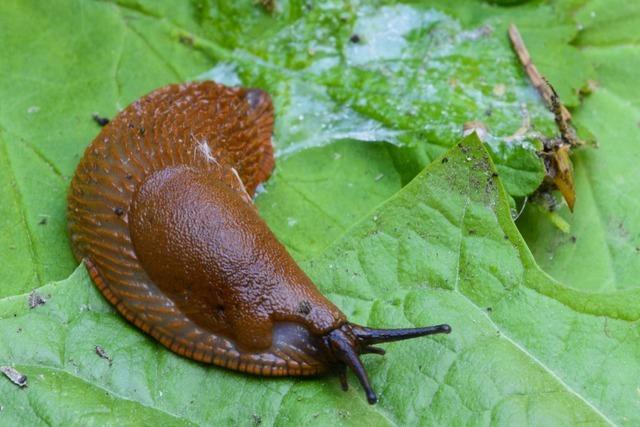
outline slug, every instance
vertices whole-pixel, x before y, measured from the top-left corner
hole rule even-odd
[[[269,177],[275,164],[271,139],[275,112],[268,94],[258,89],[232,88],[210,82],[163,86],[133,103],[107,124],[86,150],[73,177],[68,198],[68,230],[75,258],[84,263],[97,288],[122,316],[175,353],[194,360],[252,374],[267,376],[308,376],[329,373],[338,373],[343,389],[347,389],[346,370],[351,369],[365,390],[369,404],[378,401],[359,356],[368,353],[385,354],[376,344],[451,331],[448,325],[396,330],[374,329],[351,323],[337,307],[323,296],[261,219],[252,201],[257,186]]]

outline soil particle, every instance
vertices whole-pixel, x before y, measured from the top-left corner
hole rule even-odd
[[[11,367],[7,366],[0,366],[0,370],[5,376],[7,378],[13,383],[19,387],[23,388],[27,386],[27,377],[18,371]]]
[[[95,122],[100,126],[103,127],[109,123],[109,119],[98,115],[99,114],[93,114],[92,117]]]
[[[29,309],[33,309],[37,307],[46,303],[46,301],[40,294],[35,291],[32,291],[29,295],[28,299]]]

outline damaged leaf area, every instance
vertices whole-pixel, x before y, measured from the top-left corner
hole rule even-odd
[[[52,424],[63,424],[73,416],[76,424],[90,424],[106,420],[105,415],[94,410],[96,405],[110,405],[113,419],[132,423],[161,422],[179,425],[240,424],[287,425],[309,423],[316,425],[361,425],[363,419],[370,425],[445,424],[514,424],[599,425],[637,423],[640,411],[634,395],[640,370],[636,311],[619,310],[625,302],[601,299],[599,304],[584,305],[583,296],[550,279],[538,269],[511,219],[507,198],[487,152],[473,135],[438,159],[401,191],[367,217],[321,255],[303,265],[322,290],[355,321],[379,327],[395,327],[448,322],[453,327],[453,334],[387,345],[385,357],[365,358],[365,364],[380,395],[379,405],[369,406],[357,386],[343,393],[337,378],[299,379],[268,379],[248,376],[195,363],[172,354],[121,319],[95,290],[82,266],[68,280],[48,285],[40,291],[52,296],[46,305],[29,310],[25,295],[2,299],[0,306],[0,358],[29,377],[29,388],[19,389],[7,381],[0,381],[0,395],[9,397],[2,416],[10,422],[38,417]],[[66,405],[58,407],[55,392],[64,392]],[[96,351],[98,344],[113,362],[107,364]]]

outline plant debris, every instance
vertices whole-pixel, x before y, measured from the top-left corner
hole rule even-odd
[[[542,189],[543,191],[545,182],[550,188],[554,187],[559,190],[567,203],[568,207],[572,212],[576,199],[575,186],[573,176],[573,166],[570,157],[570,146],[566,144],[559,144],[552,143],[548,145],[546,141],[544,145],[544,150],[541,154],[545,163],[547,173]]]
[[[18,371],[11,367],[7,366],[0,366],[0,371],[13,383],[18,386],[22,388],[27,386],[27,377]]]
[[[474,120],[475,121],[468,121],[463,124],[463,130],[462,134],[464,138],[465,137],[475,132],[481,141],[486,141],[489,135],[489,131],[487,126],[483,122]]]
[[[112,363],[112,359],[107,353],[104,349],[104,348],[99,345],[96,345],[95,347],[95,351],[96,353],[99,357],[108,361],[110,366]]]
[[[547,81],[541,75],[532,61],[530,55],[518,30],[515,24],[510,24],[508,31],[509,36],[512,46],[525,70],[532,84],[540,94],[549,108],[551,109],[553,104],[552,99],[555,92],[551,88]],[[568,110],[563,106],[561,106],[561,117],[565,122],[569,122],[572,116]]]
[[[539,72],[533,63],[522,38],[516,26],[511,24],[508,30],[509,37],[513,47],[532,84],[537,90],[545,102],[548,108],[554,115],[556,124],[560,133],[560,137],[547,138],[543,139],[543,150],[539,154],[544,160],[546,171],[545,179],[538,192],[550,192],[556,189],[561,193],[571,211],[573,211],[576,198],[572,163],[570,157],[571,149],[585,144],[577,135],[575,128],[571,124],[572,115],[561,102],[557,93],[553,87]]]
[[[46,304],[46,300],[38,293],[34,290],[29,294],[28,300],[28,304],[30,309],[33,309],[41,305],[42,305]]]

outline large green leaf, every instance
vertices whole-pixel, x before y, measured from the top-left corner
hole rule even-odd
[[[638,234],[634,213],[634,137],[637,133],[637,86],[628,86],[633,76],[623,61],[637,62],[633,10],[595,0],[579,15],[585,29],[570,47],[578,29],[568,17],[582,0],[501,8],[476,1],[366,2],[329,1],[310,7],[307,1],[281,0],[273,16],[249,0],[239,2],[130,0],[39,2],[35,0],[9,0],[0,5],[0,196],[0,254],[0,365],[12,365],[29,376],[29,387],[21,390],[0,376],[0,425],[137,424],[372,424],[638,424],[637,380],[640,376],[637,320],[640,315],[640,294],[632,281],[638,264],[630,251]],[[109,117],[144,93],[171,82],[203,78],[268,88],[276,105],[277,170],[256,200],[261,213],[297,258],[325,292],[356,321],[384,326],[451,322],[453,335],[388,346],[387,357],[365,359],[375,385],[382,394],[380,406],[369,407],[357,386],[344,395],[333,378],[303,381],[252,378],[180,359],[125,323],[98,295],[81,267],[66,280],[39,288],[48,304],[29,310],[26,292],[41,284],[66,277],[75,268],[64,232],[67,185],[80,155],[99,129],[89,116],[95,112]],[[592,212],[605,212],[599,225],[576,221],[596,230],[595,237],[578,236],[577,244],[593,257],[568,257],[559,275],[548,262],[544,266],[573,286],[562,286],[539,271],[512,223],[505,195],[485,151],[474,140],[436,162],[405,189],[317,257],[360,218],[410,181],[420,169],[455,142],[466,120],[483,120],[491,132],[487,147],[510,194],[526,195],[540,183],[543,169],[534,152],[537,142],[533,136],[511,142],[504,139],[520,126],[523,102],[537,131],[554,133],[552,122],[511,53],[504,31],[510,21],[517,22],[536,60],[570,106],[578,105],[577,92],[596,64],[602,88],[577,115],[579,123],[598,135],[603,149],[583,152],[577,162],[579,201],[592,194]],[[536,238],[526,229],[537,255],[555,232],[528,218],[542,230]],[[582,286],[589,270],[614,279]],[[622,216],[619,239],[603,224]],[[599,252],[610,255],[612,268],[597,266]],[[96,355],[95,345],[103,346],[113,363]],[[615,191],[623,207],[617,211],[609,196]],[[623,151],[613,145],[626,137]],[[605,168],[619,169],[613,177]],[[585,181],[595,190],[583,191]]]
[[[370,407],[353,378],[351,391],[343,394],[335,377],[301,380],[256,378],[206,366],[175,356],[128,324],[109,307],[91,285],[83,267],[65,281],[45,286],[39,291],[49,302],[29,310],[26,294],[0,300],[0,360],[29,375],[29,387],[22,390],[7,381],[0,381],[4,419],[9,423],[90,424],[102,421],[136,424],[161,419],[168,424],[228,424],[299,425],[304,422],[316,425],[498,424],[569,425],[638,424],[640,409],[636,393],[640,371],[640,342],[636,325],[616,310],[614,302],[595,313],[579,300],[580,295],[549,278],[538,269],[511,219],[507,198],[487,153],[475,137],[471,137],[429,167],[401,191],[305,267],[325,293],[355,321],[377,326],[403,326],[450,322],[453,334],[389,345],[386,357],[367,357],[365,363],[380,394],[380,404]],[[95,346],[100,344],[112,360],[112,364],[96,355]],[[108,407],[113,407],[114,418],[104,418]]]
[[[583,28],[575,42],[587,59],[593,63],[597,72],[597,89],[576,112],[575,119],[579,126],[588,130],[597,138],[598,148],[585,148],[575,155],[577,201],[573,215],[565,207],[558,212],[572,225],[570,233],[566,234],[557,229],[535,208],[529,209],[519,222],[524,235],[541,266],[553,276],[577,289],[582,289],[597,293],[612,293],[640,287],[640,168],[640,85],[636,72],[640,64],[640,49],[638,32],[632,29],[640,27],[640,4],[621,1],[593,1],[579,11],[576,19]]]
[[[352,1],[332,1],[310,6],[302,2],[294,2],[276,19],[259,14],[254,10],[239,14],[239,6],[215,5],[205,11],[204,35],[194,39],[194,46],[224,62],[217,67],[237,72],[233,80],[268,88],[272,94],[283,95],[278,133],[282,138],[279,148],[283,154],[346,137],[362,140],[383,140],[407,148],[401,157],[409,157],[402,171],[406,183],[436,155],[440,154],[458,138],[466,121],[482,121],[489,129],[488,143],[505,176],[510,192],[515,195],[529,195],[540,183],[544,173],[541,161],[534,153],[539,141],[529,135],[512,142],[509,138],[523,123],[523,111],[530,118],[532,127],[543,133],[551,133],[554,127],[551,117],[522,73],[504,36],[507,22],[512,16],[494,8],[492,16],[478,1],[462,2],[454,8],[441,1],[425,5],[390,4],[386,2],[374,2],[375,6]],[[532,9],[538,18],[552,20],[554,26],[565,21],[550,8]],[[290,115],[287,106],[307,104],[311,99],[313,103],[304,108],[297,108]],[[485,18],[469,20],[466,14],[475,10]],[[454,17],[432,7],[444,8]],[[556,37],[554,45],[565,46]]]
[[[312,274],[332,299],[349,308],[355,319],[372,325],[399,326],[408,322],[416,325],[449,320],[455,333],[442,346],[455,353],[448,364],[436,356],[425,364],[421,356],[428,354],[417,344],[395,362],[376,362],[374,384],[389,394],[389,402],[403,424],[419,420],[428,424],[467,423],[477,419],[518,424],[630,423],[638,422],[640,403],[634,393],[638,385],[636,374],[640,368],[637,325],[640,291],[627,292],[625,299],[604,295],[597,298],[576,291],[550,279],[538,267],[512,222],[504,194],[495,179],[485,154],[472,140],[446,156],[457,164],[430,167],[413,182],[311,265]],[[419,396],[392,371],[395,365],[402,372],[416,368],[425,373]],[[557,384],[541,394],[526,388],[538,383],[539,377],[530,368]],[[452,399],[465,406],[443,414],[432,409],[451,405]],[[523,414],[516,408],[521,404],[529,408],[527,421],[517,417]],[[507,397],[502,393],[507,389],[519,397]]]
[[[45,4],[38,2],[5,2],[2,6],[0,36],[4,52],[0,67],[1,74],[0,91],[3,101],[0,105],[0,186],[5,203],[0,204],[2,223],[0,246],[6,257],[0,268],[0,296],[13,295],[69,274],[74,266],[64,229],[65,225],[66,193],[70,177],[83,150],[100,128],[90,119],[93,112],[110,117],[128,103],[147,92],[168,83],[196,78],[213,65],[212,60],[181,43],[166,22],[146,15],[139,16],[111,4],[85,1]],[[396,170],[385,148],[376,143],[358,146],[345,140],[337,147],[305,151],[300,160],[294,155],[278,163],[278,170],[261,202],[263,210],[281,236],[294,235],[289,230],[299,230],[298,235],[308,236],[309,246],[299,245],[307,251],[324,247],[329,237],[339,234],[359,216],[400,188]],[[343,199],[329,198],[332,183],[349,183],[353,191],[342,193]],[[328,160],[329,156],[340,156],[332,175],[312,166]],[[50,32],[36,39],[27,35],[30,27],[45,28]],[[339,222],[314,221],[321,212],[327,212]],[[314,235],[328,237],[314,245]],[[295,241],[290,238],[292,251],[297,254]],[[306,108],[301,104],[294,108]]]
[[[383,201],[416,175],[430,160],[459,138],[465,120],[484,120],[491,133],[488,144],[512,195],[527,195],[541,182],[544,168],[534,152],[537,142],[533,136],[509,142],[504,140],[522,124],[521,111],[527,110],[536,131],[553,132],[553,123],[511,52],[503,30],[512,18],[522,24],[523,31],[541,40],[539,48],[563,58],[556,74],[562,76],[581,68],[567,41],[573,33],[565,10],[542,4],[507,10],[475,1],[456,2],[434,1],[429,4],[362,4],[345,0],[334,0],[311,6],[301,1],[280,2],[273,16],[249,0],[239,2],[175,1],[117,1],[68,0],[44,3],[36,0],[6,0],[0,6],[0,100],[0,191],[4,201],[0,206],[0,251],[6,256],[0,267],[0,297],[23,292],[49,281],[66,277],[75,267],[65,234],[65,196],[70,178],[85,147],[99,131],[90,114],[95,113],[109,117],[140,96],[167,83],[209,78],[228,83],[261,86],[272,94],[277,110],[275,142],[278,153],[277,172],[257,201],[260,210],[298,259],[316,254],[348,229],[360,215]],[[561,80],[559,90],[570,99],[575,97],[575,88]],[[545,21],[554,31],[537,33],[538,21]],[[356,31],[361,40],[356,44],[349,40]],[[571,83],[583,81],[580,73]]]

